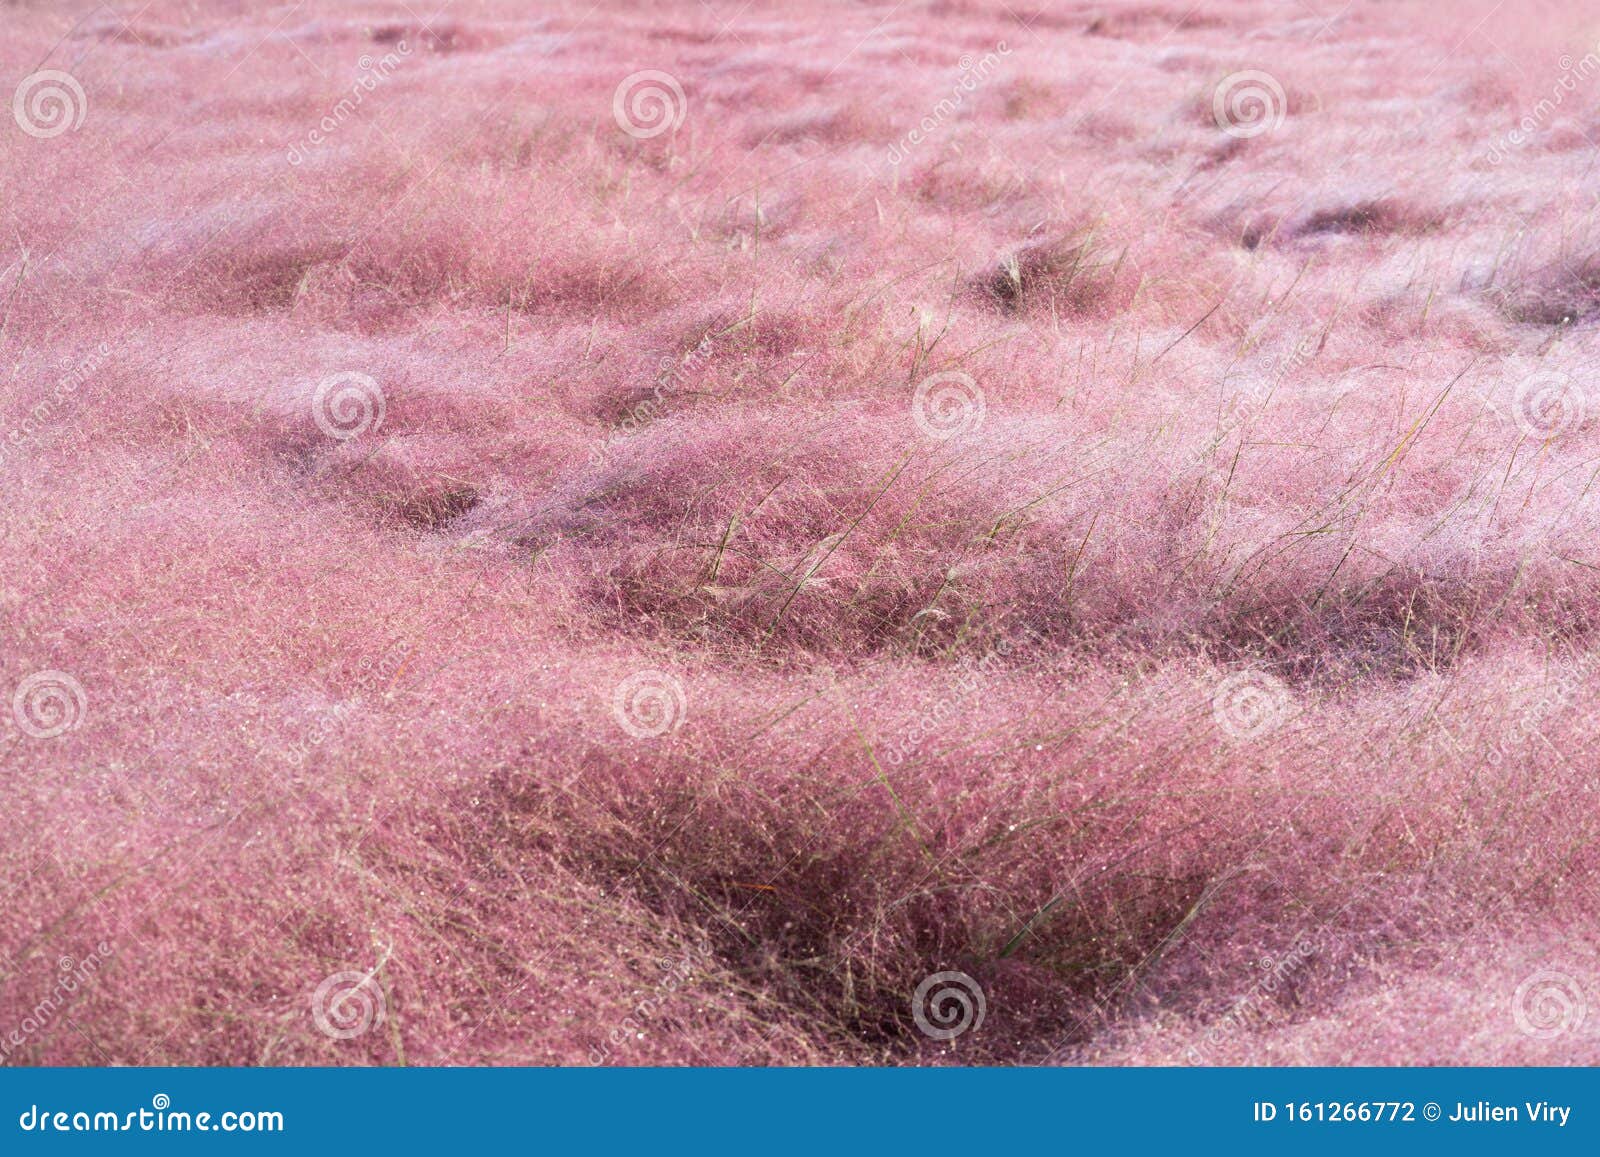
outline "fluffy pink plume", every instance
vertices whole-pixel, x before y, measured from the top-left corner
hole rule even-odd
[[[0,1062],[15,1064],[1600,1063],[1600,645],[1600,221],[1600,22],[1569,5],[1392,2],[969,0],[448,3],[10,0],[0,41],[0,483],[2,487]]]

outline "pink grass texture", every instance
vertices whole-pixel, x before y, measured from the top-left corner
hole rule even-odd
[[[0,890],[0,1062],[8,1064],[1592,1064],[1600,1061],[1600,648],[1600,221],[1598,22],[1569,5],[1390,2],[576,2],[12,3],[0,4],[0,205],[0,616]]]

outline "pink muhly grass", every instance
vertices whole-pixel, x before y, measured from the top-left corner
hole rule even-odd
[[[52,137],[0,132],[10,236],[0,246],[0,326],[6,702],[41,672],[71,679],[3,716],[9,807],[0,823],[0,1060],[30,1064],[1592,1063],[1600,1058],[1595,692],[1599,266],[1585,184],[1595,91],[1581,91],[1499,162],[1489,147],[1543,96],[1482,40],[1455,43],[1402,7],[1358,6],[1326,23],[1255,0],[1187,5],[753,5],[724,29],[704,4],[526,7],[461,0],[431,24],[387,0],[286,22],[161,0],[117,17],[73,4],[15,11],[0,56],[8,83],[66,59],[89,99],[83,127]],[[934,972],[963,971],[986,997],[984,1025],[947,1043],[918,1029],[911,994]],[[1250,68],[1277,78],[1282,128],[1245,138],[1218,126],[1212,94]],[[653,69],[682,87],[682,124],[651,136],[618,127],[618,84]],[[1544,8],[1543,32],[1505,40],[1530,73],[1579,43],[1571,18]],[[1568,1011],[1557,1032],[1529,1031],[1529,980],[1554,974]],[[354,974],[365,1023],[330,1033],[327,981]],[[387,53],[397,57],[352,109],[334,111]]]

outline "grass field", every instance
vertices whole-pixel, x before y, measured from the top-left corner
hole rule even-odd
[[[1569,4],[1330,0],[1078,3],[1073,0],[444,1],[0,0],[0,459],[0,783],[0,1064],[1592,1064],[1600,1062],[1600,377],[1600,12]]]

